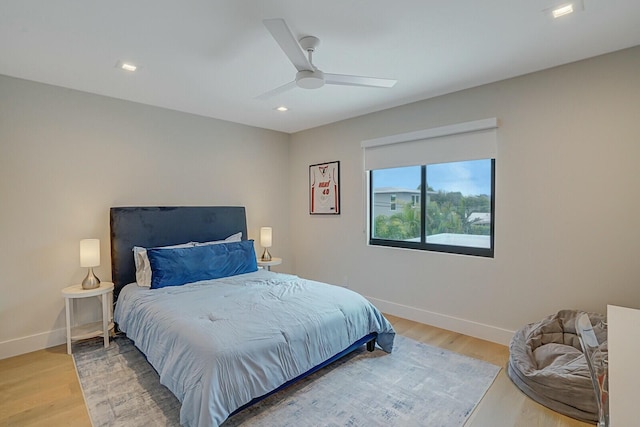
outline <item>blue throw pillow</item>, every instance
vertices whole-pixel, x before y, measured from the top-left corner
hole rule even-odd
[[[211,245],[169,249],[148,249],[147,253],[152,273],[151,288],[155,289],[170,286],[177,286],[197,281],[222,278],[257,271],[257,263],[253,240]]]

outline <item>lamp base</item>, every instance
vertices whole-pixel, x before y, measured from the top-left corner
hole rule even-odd
[[[82,288],[86,290],[99,288],[100,284],[100,279],[94,275],[92,268],[89,268],[87,275],[82,282]]]
[[[268,248],[265,248],[264,252],[261,258],[261,261],[271,261],[272,259],[272,257],[268,250]]]

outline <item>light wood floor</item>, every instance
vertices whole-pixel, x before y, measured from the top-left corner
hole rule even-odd
[[[6,359],[0,360],[0,426],[92,426],[90,421],[79,384],[72,357],[66,354],[66,344]]]
[[[511,381],[506,374],[505,367],[509,357],[508,347],[449,331],[418,323],[389,315],[385,315],[392,324],[398,334],[432,345],[447,349],[457,353],[483,360],[497,365],[503,368],[490,388],[465,425],[465,427],[586,427],[595,425],[578,421],[555,412],[537,403],[522,393]]]
[[[0,426],[91,426],[71,356],[66,355],[66,346],[64,345],[7,359],[0,360]],[[593,425],[574,420],[543,407],[527,397],[514,386],[503,369],[468,421],[465,427],[585,427]],[[398,333],[413,339],[505,367],[509,355],[507,347],[389,315],[386,315]]]

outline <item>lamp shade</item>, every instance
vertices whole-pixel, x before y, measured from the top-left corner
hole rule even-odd
[[[260,232],[260,238],[261,246],[267,248],[272,246],[272,228],[270,227],[261,227]]]
[[[80,241],[80,263],[81,267],[96,267],[100,265],[100,239],[84,239]]]

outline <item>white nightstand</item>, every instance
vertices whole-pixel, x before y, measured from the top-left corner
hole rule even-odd
[[[266,268],[267,271],[270,271],[271,266],[273,266],[280,265],[282,262],[282,258],[271,257],[273,258],[269,261],[262,261],[262,260],[258,258],[257,261],[258,266],[265,268]]]
[[[113,282],[102,282],[98,288],[88,290],[84,290],[80,284],[67,287],[62,290],[62,294],[65,299],[66,321],[67,350],[68,354],[72,354],[71,345],[71,341],[90,338],[96,336],[103,335],[105,348],[109,347],[109,331],[113,326],[113,322],[110,321],[109,296],[112,292],[114,288]],[[74,327],[72,332],[73,303],[73,299],[89,298],[87,297],[100,297],[102,304],[102,321]]]

